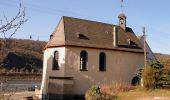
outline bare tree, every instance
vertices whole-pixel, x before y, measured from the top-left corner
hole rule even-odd
[[[16,32],[28,19],[25,18],[26,14],[25,16],[25,8],[23,8],[21,2],[20,3],[18,13],[17,12],[16,16],[14,16],[10,21],[8,17],[4,15],[4,19],[2,20],[0,20],[0,33],[2,33],[3,34],[5,39],[10,38],[16,33]],[[12,30],[13,32],[10,33],[9,37],[7,37],[7,32],[10,31]]]
[[[1,43],[1,48],[9,48],[11,44],[11,40],[10,40],[15,33],[16,35],[16,33],[21,26],[26,22],[27,22],[28,18],[27,20],[25,12],[25,7],[22,7],[21,1],[20,0],[19,8],[17,14],[13,17],[11,18],[7,17],[4,13],[4,18],[0,20],[0,34],[2,34],[4,38],[5,42],[4,40],[3,46]]]
[[[11,17],[13,18],[8,17],[4,14],[2,19],[0,19],[0,35],[3,35],[4,40],[0,41],[0,45],[1,49],[0,50],[2,54],[0,54],[1,57],[7,54],[8,53],[4,53],[4,52],[8,52],[9,51],[9,47],[10,47],[12,43],[11,39],[13,35],[15,35],[18,30],[19,29],[20,29],[22,25],[26,22],[27,22],[28,18],[27,20],[25,12],[25,7],[22,7],[22,4],[20,0],[19,8],[18,11],[15,16]],[[6,98],[4,99],[8,100],[16,93],[15,89],[14,91],[10,92],[9,91],[7,96],[2,98],[2,99]],[[2,89],[0,92],[0,94],[4,94]],[[0,98],[1,100],[1,95]]]

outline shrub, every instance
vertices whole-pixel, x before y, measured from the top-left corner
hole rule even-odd
[[[100,87],[98,85],[94,85],[86,92],[85,96],[86,100],[100,100],[101,96]]]
[[[142,74],[143,84],[144,88],[148,89],[152,89],[156,88],[156,83],[155,85],[156,81],[155,76],[156,78],[155,74],[156,70],[150,67],[145,67],[142,72]]]
[[[157,61],[152,61],[154,62],[151,62],[149,66],[145,67],[142,72],[143,84],[146,89],[153,89],[162,87],[164,83],[165,84],[167,81],[167,76],[163,69],[164,67],[161,63]]]

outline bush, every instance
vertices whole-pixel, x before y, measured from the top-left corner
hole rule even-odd
[[[100,100],[101,96],[100,87],[98,85],[94,85],[86,92],[85,96],[86,100]]]
[[[143,69],[142,74],[143,84],[146,89],[153,89],[162,87],[164,83],[165,84],[167,81],[167,76],[163,69],[164,68],[162,64],[161,63],[157,61],[152,61],[154,62],[151,62],[149,66],[148,66]]]
[[[143,84],[144,88],[148,89],[152,89],[156,88],[156,83],[155,85],[156,81],[155,76],[156,78],[155,74],[156,70],[150,67],[147,67],[143,69],[142,74]]]

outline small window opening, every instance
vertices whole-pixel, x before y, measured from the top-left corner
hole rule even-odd
[[[130,46],[137,46],[137,44],[129,39],[127,41]]]
[[[78,32],[77,36],[80,40],[81,39],[89,40],[89,38],[83,34],[79,33]]]

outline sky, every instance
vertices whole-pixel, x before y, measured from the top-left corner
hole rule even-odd
[[[96,21],[101,22],[113,24],[118,25],[118,16],[121,12],[121,0],[21,0],[22,6],[26,8],[26,16],[28,20],[17,32],[13,37],[14,38],[29,39],[31,35],[33,40],[48,41],[50,35],[54,30],[62,16],[67,16]],[[123,11],[127,18],[127,26],[132,28],[136,35],[142,35],[142,27],[146,26],[147,41],[153,52],[168,54],[170,54],[170,23],[169,25],[170,19],[170,10],[169,12],[170,4],[170,0],[124,0],[123,6],[124,5]],[[8,17],[9,19],[16,15],[19,8],[19,4],[20,0],[0,0],[0,20],[4,20],[4,15]],[[4,37],[1,33],[0,37]]]

